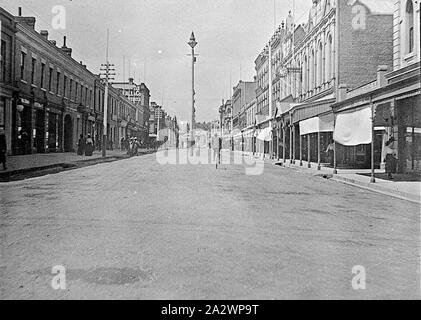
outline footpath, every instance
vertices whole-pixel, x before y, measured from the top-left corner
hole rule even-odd
[[[332,173],[334,169],[322,166],[319,171],[316,163],[310,163],[310,169],[308,166],[308,162],[304,161],[300,167],[300,161],[295,160],[295,164],[290,164],[288,160],[284,166],[281,162],[274,162],[275,165],[281,165],[287,168],[291,168],[308,172],[318,176],[368,190],[389,196],[421,204],[421,182],[417,181],[400,181],[386,180],[378,178],[375,173],[376,178],[374,183],[371,182],[370,169],[337,169],[337,174]],[[381,170],[376,170],[377,174],[378,175],[384,172]]]
[[[76,169],[82,167],[129,158],[126,151],[116,150],[107,150],[106,157],[103,159],[101,151],[95,151],[92,156],[77,155],[76,153],[52,153],[9,156],[7,156],[7,170],[3,170],[0,167],[0,182],[14,181],[58,172],[66,170]],[[155,152],[155,150],[145,149],[139,149],[139,155]]]
[[[296,170],[313,175],[343,183],[385,195],[409,201],[414,203],[421,204],[421,181],[406,181],[386,180],[378,178],[378,176],[384,176],[384,170],[375,170],[375,176],[376,178],[374,183],[371,182],[370,169],[337,169],[337,174],[333,174],[333,168],[321,166],[320,171],[318,168],[317,163],[310,162],[310,168],[308,161],[303,161],[301,166],[299,160],[295,160],[295,164],[291,164],[288,159],[284,165],[281,160],[279,161],[266,158],[264,160],[266,164],[270,164],[278,166],[282,168],[287,168]],[[253,155],[247,154],[248,157]]]

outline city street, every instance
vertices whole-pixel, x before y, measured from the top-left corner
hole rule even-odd
[[[247,176],[242,165],[224,165],[216,171],[215,165],[161,165],[151,154],[21,181],[0,184],[0,210],[1,257],[0,261],[1,299],[266,299],[380,299],[403,298],[416,299],[420,298],[420,205],[343,184],[307,173],[266,163],[263,175]],[[359,264],[366,270],[366,290],[354,290],[351,283],[354,276],[351,269]],[[52,268],[58,265],[65,267],[66,288],[55,290],[52,286]]]

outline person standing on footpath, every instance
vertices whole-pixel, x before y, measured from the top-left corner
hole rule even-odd
[[[78,147],[77,151],[77,155],[83,155],[85,151],[86,145],[86,141],[83,135],[84,134],[80,134],[80,137],[77,145]]]
[[[1,130],[0,133],[0,162],[1,162],[3,166],[3,170],[7,170],[6,163],[6,155],[7,149],[6,138],[4,132],[4,130]]]
[[[331,167],[334,167],[334,141],[331,141],[328,146],[326,150],[326,152],[328,156],[329,162]]]
[[[385,146],[385,150],[386,156],[384,162],[385,160],[385,170],[389,179],[393,179],[393,175],[391,174],[396,174],[397,160],[395,156],[395,141],[394,137],[392,137],[386,142]]]
[[[90,134],[88,134],[86,141],[85,152],[85,156],[92,156],[94,149],[93,141]]]

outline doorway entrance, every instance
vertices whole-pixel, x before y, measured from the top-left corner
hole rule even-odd
[[[66,115],[64,119],[64,152],[70,152],[74,151],[73,148],[73,130],[72,119],[70,115]]]

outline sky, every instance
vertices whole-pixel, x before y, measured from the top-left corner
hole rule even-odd
[[[129,77],[129,70],[136,83],[145,82],[151,92],[151,100],[163,105],[165,111],[181,120],[190,120],[191,116],[191,49],[187,43],[193,30],[198,43],[194,53],[199,54],[195,67],[196,121],[210,121],[218,118],[218,108],[222,101],[230,98],[232,88],[239,80],[252,81],[255,74],[254,61],[273,33],[275,24],[279,25],[293,8],[293,0],[88,0],[2,0],[2,7],[16,16],[20,5],[23,16],[36,16],[36,30],[49,30],[49,39],[56,40],[59,47],[63,45],[63,36],[67,35],[67,46],[73,49],[72,57],[78,61],[82,61],[94,73],[99,73],[100,64],[105,63],[106,55],[107,29],[109,29],[109,62],[115,64],[117,82]],[[311,6],[312,0],[295,0],[295,14],[297,22],[304,21]],[[52,9],[58,5],[63,6],[66,14],[65,29],[54,29],[52,23],[54,16]]]

